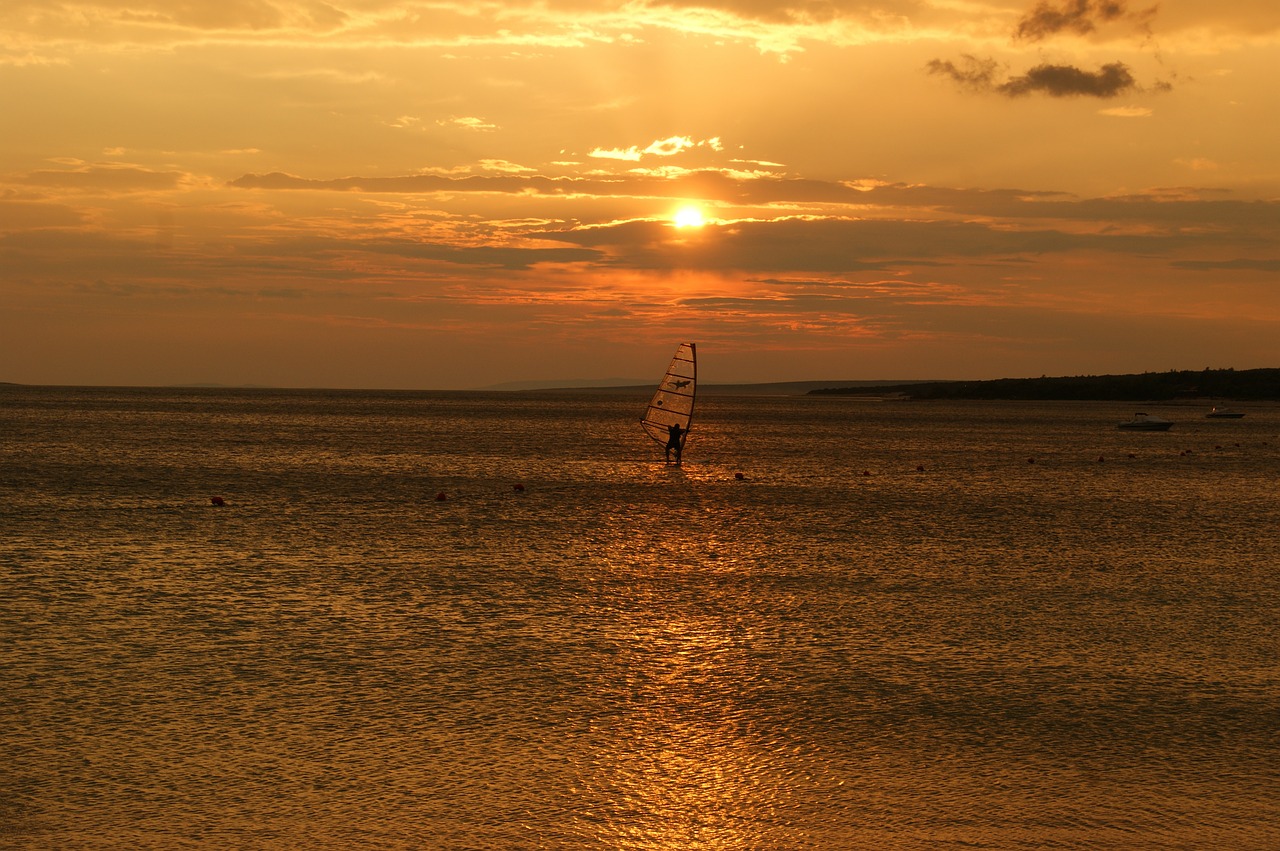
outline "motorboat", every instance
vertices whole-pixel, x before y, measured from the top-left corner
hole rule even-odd
[[[1215,407],[1206,415],[1207,418],[1226,419],[1239,419],[1244,417],[1245,413],[1226,408]]]
[[[1167,431],[1175,424],[1169,420],[1142,412],[1137,412],[1132,419],[1124,421],[1118,424],[1118,429],[1145,431]]]

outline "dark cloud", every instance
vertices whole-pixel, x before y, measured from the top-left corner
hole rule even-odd
[[[1024,76],[1012,78],[995,89],[1000,93],[1012,97],[1017,97],[1039,92],[1055,97],[1082,96],[1104,98],[1110,98],[1137,88],[1136,82],[1126,65],[1117,61],[1103,66],[1096,72],[1088,72],[1073,66],[1044,64],[1032,68]]]
[[[993,60],[984,60],[965,55],[963,64],[959,65],[948,60],[932,60],[927,67],[930,73],[946,76],[967,88],[998,93],[1012,98],[1038,93],[1056,97],[1084,96],[1102,98],[1111,98],[1138,88],[1136,81],[1126,65],[1119,62],[1106,64],[1094,73],[1069,65],[1042,64],[1031,69],[1023,75],[999,81],[999,65]]]
[[[993,59],[982,59],[965,54],[960,64],[947,60],[935,59],[930,61],[926,67],[930,73],[945,76],[966,87],[985,91],[997,88],[997,76],[1000,70],[999,64]]]
[[[994,60],[965,55],[960,63],[938,59],[927,64],[928,72],[948,77],[968,89],[995,92],[1012,98],[1036,93],[1057,97],[1081,96],[1109,98],[1140,89],[1128,66],[1120,62],[1105,64],[1095,73],[1071,65],[1041,64],[1021,75],[999,80],[1000,66]],[[1156,6],[1131,14],[1122,0],[1065,0],[1060,7],[1042,1],[1020,21],[1013,34],[1016,40],[1040,41],[1063,32],[1085,35],[1096,31],[1100,24],[1126,18],[1133,20],[1140,31],[1151,36],[1150,22],[1157,10]],[[1152,91],[1168,91],[1173,87],[1165,81],[1151,86]]]
[[[1063,31],[1084,35],[1096,31],[1098,23],[1113,21],[1124,16],[1126,11],[1123,3],[1112,0],[1067,0],[1061,8],[1056,8],[1046,2],[1041,2],[1019,22],[1014,37],[1037,42]]]

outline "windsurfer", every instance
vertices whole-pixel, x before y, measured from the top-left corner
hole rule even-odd
[[[678,424],[671,424],[668,429],[668,440],[665,447],[666,453],[666,459],[669,464],[671,457],[671,453],[674,449],[677,466],[681,463],[682,445],[682,437],[684,432]]]

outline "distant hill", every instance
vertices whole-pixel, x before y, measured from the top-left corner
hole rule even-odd
[[[1247,401],[1280,401],[1280,369],[1216,370],[1207,369],[1203,371],[1178,371],[1139,374],[910,383],[893,386],[868,387],[864,386],[827,387],[810,391],[810,395],[898,395],[911,399],[1162,401],[1199,398],[1217,398]]]

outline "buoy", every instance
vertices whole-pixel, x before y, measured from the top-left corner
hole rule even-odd
[[[438,493],[435,497],[436,501],[443,501],[447,500],[447,495],[443,491]]]
[[[868,477],[872,475],[870,471],[869,470],[865,470],[861,472],[864,477]]]
[[[916,471],[919,472],[923,472],[925,471],[925,467],[922,463],[916,467]]]
[[[740,481],[745,479],[744,473],[740,472],[736,472],[734,475],[735,479]]]
[[[210,497],[211,505],[216,506],[225,506],[225,501],[223,497],[217,496]]]
[[[1027,463],[1030,464],[1034,464],[1037,460],[1033,457],[1027,459]]]
[[[513,487],[515,492],[521,492],[521,493],[525,491],[525,486],[521,483],[516,483]]]
[[[1097,460],[1100,464],[1101,463],[1105,462],[1105,457],[1100,455]]]

